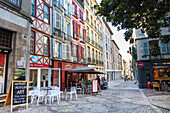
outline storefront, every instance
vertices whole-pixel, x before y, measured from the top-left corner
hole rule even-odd
[[[152,63],[153,73],[153,77],[154,81],[160,80],[160,78],[163,80],[168,80],[168,79],[170,76],[170,62],[164,62],[160,63]]]
[[[84,77],[84,79],[88,79],[87,76],[83,76],[82,74],[77,74],[75,73],[71,75],[68,71],[72,69],[83,67],[87,66],[87,64],[83,64],[71,62],[56,60],[52,60],[52,67],[55,68],[60,68],[61,70],[61,74],[60,72],[61,76],[61,90],[64,91],[66,87],[67,88],[70,88],[71,86],[71,84],[73,80],[77,81],[77,82],[81,80],[82,77]]]

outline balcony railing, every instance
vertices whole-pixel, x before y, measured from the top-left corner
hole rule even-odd
[[[97,65],[99,63],[97,59],[96,62]]]
[[[93,25],[93,23],[91,22],[92,27]]]
[[[64,12],[64,14],[70,17],[71,17],[71,13],[65,9]]]
[[[87,41],[90,41],[90,39],[88,35],[87,37]]]
[[[89,6],[89,4],[88,0],[86,0],[86,2]]]
[[[77,56],[74,56],[73,59],[74,63],[75,62],[79,61],[77,60]]]
[[[57,34],[58,36],[63,38],[64,34],[65,33],[61,31],[61,29],[54,28],[56,36]]]
[[[89,18],[86,17],[86,19],[89,23]]]
[[[69,35],[66,33],[64,33],[64,39],[67,40],[65,39],[70,40],[71,40],[71,35]]]
[[[18,7],[21,7],[21,4],[22,0],[5,0],[8,2]]]
[[[65,9],[64,8],[62,4],[60,4],[58,0],[55,0],[54,6],[55,5],[61,10]]]
[[[82,19],[80,16],[80,20],[84,23],[83,17]]]
[[[95,63],[95,59],[92,59],[92,62]]]
[[[83,0],[77,0],[78,2],[82,7],[84,10],[84,4],[83,1],[85,0],[81,1]]]
[[[88,58],[88,62],[91,62],[91,58],[89,56]]]
[[[94,44],[94,40],[92,40],[93,45]]]

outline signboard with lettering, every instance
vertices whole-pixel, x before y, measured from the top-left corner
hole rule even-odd
[[[92,93],[97,93],[98,91],[98,80],[96,79],[92,79]]]
[[[12,108],[16,106],[25,105],[26,105],[26,108],[28,108],[28,82],[26,81],[12,81],[10,85],[10,86],[7,97],[6,96],[6,100],[3,108],[4,111],[6,105],[11,105],[11,111],[12,113]]]
[[[25,68],[18,68],[20,69],[15,69],[14,78],[14,80],[25,80]]]

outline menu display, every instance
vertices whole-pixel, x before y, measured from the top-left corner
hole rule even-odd
[[[92,90],[93,94],[94,92],[98,92],[98,80],[96,79],[92,79]]]
[[[13,82],[13,105],[24,104],[27,102],[27,82]]]

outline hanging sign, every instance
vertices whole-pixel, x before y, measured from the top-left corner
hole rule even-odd
[[[26,110],[28,107],[28,82],[26,81],[12,81],[10,85],[10,86],[7,97],[6,98],[5,105],[4,103],[3,111],[5,108],[5,106],[10,105],[11,105],[11,111],[12,113],[12,108],[18,106],[22,105],[26,105]]]
[[[92,93],[94,93],[98,92],[98,79],[92,79]]]
[[[15,69],[14,78],[14,80],[25,80],[25,68],[17,68],[19,69]]]

